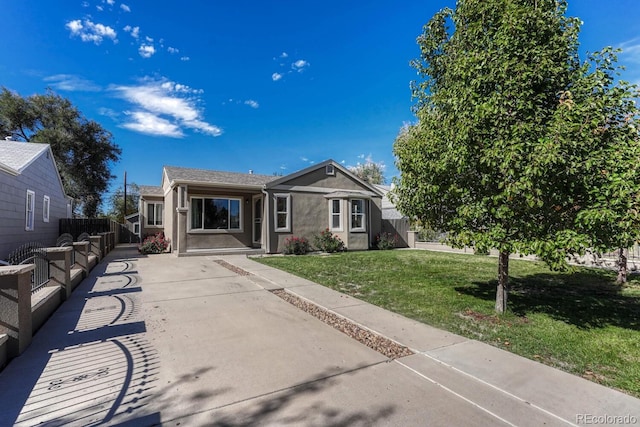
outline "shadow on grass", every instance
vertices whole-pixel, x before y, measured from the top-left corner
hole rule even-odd
[[[613,326],[640,331],[640,297],[623,295],[621,286],[615,284],[611,272],[592,270],[568,273],[542,273],[521,277],[509,278],[510,286],[508,309],[517,316],[524,316],[536,313],[544,313],[555,319],[586,329]],[[455,287],[458,292],[485,300],[495,300],[497,279],[486,282],[473,282],[473,287]],[[639,280],[635,278],[631,281],[637,284]]]

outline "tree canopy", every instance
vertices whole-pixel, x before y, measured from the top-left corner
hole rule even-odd
[[[126,205],[126,212],[125,209],[125,196],[123,187],[118,187],[114,193],[109,198],[110,207],[106,214],[106,216],[121,224],[124,223],[125,216],[138,212],[139,192],[139,187],[136,183],[127,184]]]
[[[19,141],[50,144],[61,176],[66,194],[74,199],[84,215],[90,217],[96,216],[98,208],[113,176],[110,171],[110,165],[120,159],[121,149],[113,142],[111,133],[104,129],[99,123],[88,119],[68,100],[50,91],[45,94],[37,94],[25,98],[2,87],[0,94],[0,135]]]
[[[361,179],[371,184],[377,184],[381,185],[386,183],[386,179],[384,175],[384,164],[380,162],[374,162],[369,155],[365,160],[365,162],[349,168],[349,170]]]
[[[397,205],[402,212],[449,233],[450,242],[456,246],[472,246],[482,252],[494,247],[499,251],[496,311],[503,312],[506,308],[508,291],[508,260],[511,253],[536,254],[556,268],[564,267],[568,253],[583,251],[597,242],[599,249],[612,245],[611,234],[595,230],[614,217],[621,225],[626,224],[633,209],[640,208],[634,194],[639,194],[638,181],[625,181],[638,176],[632,163],[638,158],[637,134],[627,124],[635,118],[632,86],[614,83],[614,56],[607,51],[582,64],[578,54],[579,19],[565,16],[567,4],[565,0],[459,0],[455,10],[443,9],[428,22],[418,40],[422,57],[412,62],[422,79],[412,83],[417,123],[401,130],[393,147],[401,177],[396,183]],[[611,193],[617,194],[619,207],[611,207]],[[605,216],[598,213],[604,205],[613,211]],[[607,196],[603,197],[599,189],[608,184]],[[637,237],[627,226],[631,241]],[[626,146],[621,152],[615,152],[618,145]]]

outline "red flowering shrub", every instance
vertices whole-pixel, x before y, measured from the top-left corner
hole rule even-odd
[[[307,239],[303,237],[294,237],[287,238],[284,243],[284,248],[283,253],[288,254],[303,255],[310,251],[310,245]]]
[[[169,239],[166,239],[163,232],[160,232],[155,235],[149,236],[145,238],[142,244],[138,248],[140,253],[145,254],[157,254],[165,252],[169,246]]]

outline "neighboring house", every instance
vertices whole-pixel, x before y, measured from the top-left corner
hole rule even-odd
[[[392,186],[380,185],[376,184],[374,185],[383,195],[381,204],[382,210],[382,231],[391,234],[397,235],[396,247],[407,247],[407,234],[410,226],[408,217],[399,212],[394,204],[389,197],[389,194],[393,188]]]
[[[6,259],[11,251],[28,242],[37,242],[47,245],[55,245],[59,230],[59,219],[71,217],[71,201],[65,194],[62,183],[50,146],[46,144],[31,143],[2,140],[0,144],[0,259]]]
[[[125,218],[125,224],[128,230],[134,234],[136,235],[140,235],[140,223],[139,218],[140,216],[138,212],[137,212],[124,217]]]
[[[381,207],[382,193],[376,188],[363,181],[335,161],[328,160],[292,174],[281,177],[164,166],[161,187],[140,186],[140,220],[142,237],[162,231],[171,243],[171,249],[181,254],[211,250],[240,249],[261,249],[267,253],[278,253],[283,251],[285,240],[291,237],[306,237],[313,244],[313,236],[328,228],[343,240],[348,250],[365,250],[370,248],[381,230]]]

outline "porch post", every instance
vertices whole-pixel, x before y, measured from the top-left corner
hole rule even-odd
[[[186,254],[187,250],[187,218],[188,208],[182,207],[176,208],[177,216],[177,242],[174,242],[177,248],[178,256]]]
[[[0,334],[6,334],[8,338],[7,358],[11,359],[21,354],[31,342],[32,336],[31,288],[31,274],[35,267],[33,264],[14,266],[0,266]]]

